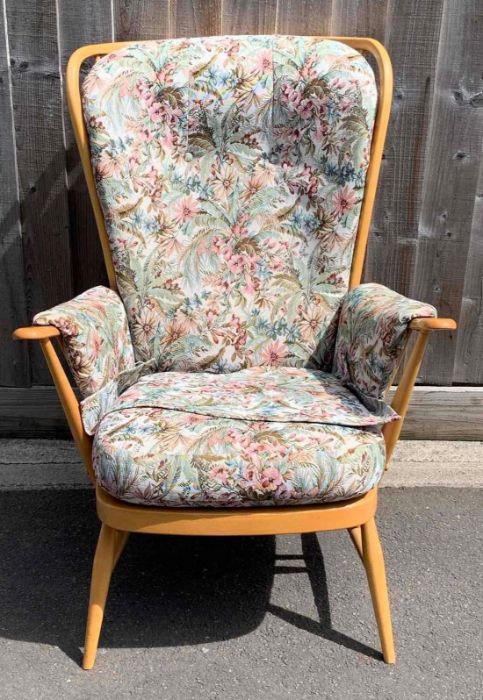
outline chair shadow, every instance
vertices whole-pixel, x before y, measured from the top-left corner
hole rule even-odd
[[[298,628],[333,642],[349,649],[378,660],[382,659],[382,654],[376,650],[334,629],[332,623],[326,572],[322,553],[316,533],[309,533],[301,535],[302,545],[302,554],[306,567],[276,567],[275,573],[297,573],[306,572],[309,578],[313,596],[319,619],[318,621],[280,607],[269,602],[267,611]]]
[[[324,562],[316,534],[302,535],[302,555],[276,555],[275,537],[182,538],[139,535],[132,536],[112,578],[100,648],[164,647],[203,644],[235,638],[248,634],[259,626],[268,612],[303,630],[371,657],[380,658],[380,653],[332,629]],[[80,664],[92,560],[99,527],[95,512],[93,493],[87,490],[49,491],[13,491],[0,493],[0,612],[0,634],[5,638],[57,646],[76,663]],[[302,571],[308,573],[318,612],[318,622],[270,603],[274,575]],[[305,567],[280,565],[280,560],[304,559]]]

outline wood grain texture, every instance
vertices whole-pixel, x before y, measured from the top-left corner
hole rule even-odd
[[[368,36],[385,43],[387,32],[389,28],[388,17],[392,10],[392,3],[388,0],[332,0],[330,31],[333,36]]]
[[[20,3],[9,0],[6,7],[12,71],[12,91],[20,192],[20,206],[23,243],[25,286],[29,317],[42,310],[71,297],[73,292],[63,133],[62,99],[57,40],[56,0],[24,0]],[[29,350],[33,383],[49,383],[50,379],[38,347],[32,345]]]
[[[171,35],[177,37],[204,36],[218,35],[221,34],[221,16],[222,0],[171,0],[171,27],[172,25]]]
[[[483,440],[483,387],[430,387],[418,386],[414,390],[402,433],[402,439],[429,440]],[[36,438],[61,438],[70,437],[69,429],[54,387],[39,386],[30,388],[0,388],[0,438],[11,437]],[[394,392],[394,388],[389,395],[390,400]]]
[[[114,40],[119,41],[161,39],[171,37],[169,0],[112,0],[113,7]]]
[[[439,48],[435,90],[423,184],[417,255],[411,287],[412,294],[436,305],[441,315],[459,318],[462,301],[466,264],[470,242],[471,227],[483,136],[482,64],[483,60],[483,4],[478,0],[446,0]],[[437,350],[429,354],[421,375],[426,383],[445,384],[452,382],[456,349],[456,334],[447,334],[437,345]]]
[[[483,305],[482,301],[483,293],[483,158],[480,165],[480,170],[472,218],[472,223],[468,255],[464,278],[464,286],[460,322],[460,329],[457,336],[457,347],[453,380],[460,383],[483,384]]]
[[[328,0],[322,3],[320,0],[278,0],[277,9],[276,32],[281,34],[308,35],[327,35],[331,34],[332,4],[333,0]]]
[[[326,0],[326,2],[320,2],[320,0],[278,0],[277,7],[277,34],[295,34],[313,36],[324,36],[331,34],[332,7],[334,0]]]
[[[6,32],[2,3],[0,3],[0,113],[2,117],[2,128],[0,132],[0,301],[0,385],[13,386],[27,386],[30,382],[28,348],[12,342],[11,333],[16,326],[27,322],[27,316],[23,270],[23,258],[18,195],[12,106],[11,101],[11,81]]]
[[[64,139],[65,143],[70,235],[74,293],[77,294],[98,284],[108,284],[100,243],[76,144],[70,122],[64,91],[63,116]],[[74,50],[83,45],[113,40],[112,27],[111,0],[85,0],[81,3],[76,0],[58,0],[59,51],[62,75],[64,75],[68,59]]]
[[[276,29],[277,15],[277,0],[223,0],[221,23],[221,34],[270,34],[275,33]]]
[[[365,271],[365,281],[375,281],[383,283],[403,294],[409,294],[416,250],[426,144],[437,59],[443,0],[430,0],[422,4],[416,0],[407,0],[403,3],[392,1],[386,8],[386,19],[388,23],[384,31],[385,42],[393,62],[395,77],[392,115],[384,154]]]

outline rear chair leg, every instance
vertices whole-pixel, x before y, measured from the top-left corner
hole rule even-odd
[[[106,525],[102,525],[94,558],[91,583],[86,632],[83,661],[83,668],[87,670],[92,669],[95,662],[107,595],[112,572],[126,543],[129,533],[115,530]]]
[[[350,537],[359,556],[364,563],[362,540],[361,527],[357,526],[358,527],[349,528],[348,530]]]
[[[367,576],[380,637],[384,661],[389,664],[395,663],[395,652],[391,619],[383,554],[374,518],[361,526],[362,534],[362,554]]]

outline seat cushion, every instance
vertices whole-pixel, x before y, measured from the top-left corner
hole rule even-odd
[[[96,476],[101,487],[115,497],[128,502],[153,506],[257,506],[311,504],[348,499],[367,492],[377,484],[383,474],[385,455],[384,440],[379,428],[349,428],[344,426],[312,423],[294,423],[263,421],[245,421],[156,408],[139,407],[110,413],[104,418],[94,439],[93,457]]]
[[[100,420],[94,440],[94,466],[99,484],[115,497],[134,503],[163,506],[239,506],[319,503],[350,498],[366,492],[378,482],[383,472],[385,453],[380,424],[398,417],[389,408],[384,415],[373,415],[334,376],[318,371],[285,367],[274,370],[252,368],[233,374],[208,374],[160,373],[144,376],[117,398]]]

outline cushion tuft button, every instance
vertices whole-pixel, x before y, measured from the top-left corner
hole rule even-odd
[[[271,164],[278,164],[280,161],[280,156],[276,153],[271,153],[268,159]]]

